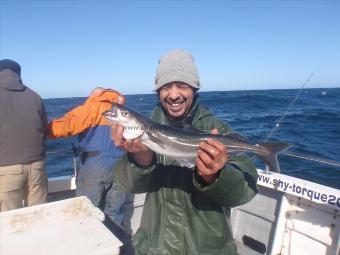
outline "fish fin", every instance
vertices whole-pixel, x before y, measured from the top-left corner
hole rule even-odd
[[[234,132],[229,132],[227,133],[221,134],[221,136],[225,136],[223,135],[228,136],[234,138],[241,141],[246,142],[248,143],[249,141],[250,140],[246,137],[238,133]]]
[[[278,154],[286,150],[292,146],[292,144],[283,142],[277,142],[269,143],[263,142],[265,143],[259,143],[259,145],[267,149],[267,153],[263,153],[257,154],[265,163],[269,168],[269,171],[274,172],[280,173],[280,169],[277,157],[277,153]]]

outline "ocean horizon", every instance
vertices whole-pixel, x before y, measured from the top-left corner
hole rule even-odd
[[[236,90],[238,89],[230,90],[207,90],[201,89],[200,88],[199,93],[208,93],[217,92],[215,93],[224,92],[230,92],[249,91],[269,91],[274,90],[272,91],[283,90],[301,90],[297,88],[271,88],[269,89],[242,89]],[[302,90],[319,89],[317,90],[328,89],[339,89],[340,87],[340,85],[335,85],[337,86],[325,87],[319,87],[305,88]],[[42,97],[43,100],[54,99],[73,98],[83,98],[88,96],[69,96],[67,97]],[[129,93],[123,94],[127,96],[142,95],[152,95],[157,93],[152,91],[153,87],[150,88],[151,93]]]
[[[293,144],[289,152],[302,154],[311,157],[340,162],[340,110],[336,102],[340,102],[340,88],[309,88],[304,90],[296,89],[243,90],[223,91],[205,91],[199,92],[201,102],[210,108],[215,115],[228,123],[235,131],[247,137],[253,144],[264,140],[283,116],[283,120],[273,134],[269,141],[283,141]],[[279,155],[279,161],[282,173],[332,187],[340,190],[340,167],[295,158],[285,155]],[[49,177],[73,174],[73,161],[72,144],[78,144],[77,136],[63,139],[47,140],[47,162],[46,166]],[[66,98],[55,98],[43,99],[49,120],[60,117],[68,111],[84,102],[87,97],[70,97]],[[149,117],[158,100],[156,93],[127,95],[127,106]],[[256,160],[257,167],[264,168],[262,161]],[[290,111],[286,112],[288,108],[296,98],[300,94]]]

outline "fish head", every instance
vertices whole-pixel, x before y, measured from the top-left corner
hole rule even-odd
[[[138,115],[134,112],[126,107],[123,106],[118,104],[112,104],[112,106],[111,110],[108,110],[102,113],[102,114],[106,119],[108,122],[113,124],[117,123],[123,126],[124,128],[123,137],[126,139],[133,139],[138,137],[142,135],[144,132],[143,124]]]

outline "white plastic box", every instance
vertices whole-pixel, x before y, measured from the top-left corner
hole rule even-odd
[[[70,255],[112,255],[119,254],[119,247],[123,244],[103,225],[104,215],[98,208],[94,207],[88,198],[83,197],[74,198],[10,211],[0,213],[0,255],[7,255]]]

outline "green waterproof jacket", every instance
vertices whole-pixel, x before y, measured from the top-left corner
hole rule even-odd
[[[151,167],[140,167],[133,160],[131,155],[127,154],[118,161],[114,169],[116,182],[122,190],[134,193],[147,193],[140,227],[133,238],[136,254],[168,255],[185,254],[191,255],[202,254],[231,255],[236,254],[236,247],[233,240],[229,217],[229,208],[244,204],[251,200],[257,192],[256,184],[257,176],[257,171],[250,158],[244,155],[230,156],[226,165],[220,172],[219,176],[214,183],[208,185],[200,178],[195,169],[191,169],[179,166],[178,162],[157,154]],[[205,107],[200,105],[198,98],[184,122],[200,130],[209,131],[213,128],[217,128],[220,134],[230,131],[229,126],[218,119]],[[160,106],[156,106],[151,119],[163,124],[171,124]]]

